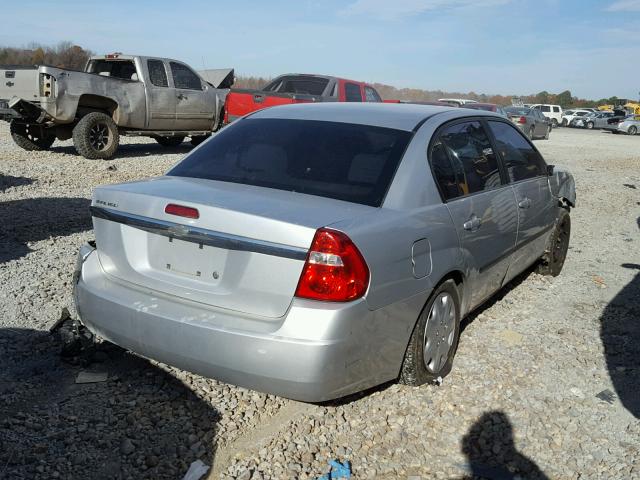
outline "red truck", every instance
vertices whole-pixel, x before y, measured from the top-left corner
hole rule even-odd
[[[242,116],[254,111],[274,106],[298,103],[325,102],[335,101],[344,102],[382,102],[382,99],[374,87],[366,83],[329,76],[306,74],[286,74],[276,78],[261,90],[239,89],[231,89],[226,98],[225,105],[224,124],[229,123]]]

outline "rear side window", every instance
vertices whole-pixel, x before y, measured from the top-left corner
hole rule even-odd
[[[540,108],[542,112],[550,112],[551,110],[550,106],[546,105],[542,105]]]
[[[190,69],[184,65],[176,62],[170,62],[171,69],[175,88],[197,90],[202,90],[202,83],[199,77]]]
[[[366,86],[364,87],[365,93],[365,98],[366,102],[382,102],[382,100],[376,90],[371,87]]]
[[[360,89],[360,85],[352,83],[345,83],[345,98],[346,102],[362,102],[362,97]]]
[[[154,86],[163,87],[168,87],[168,81],[166,71],[164,66],[164,62],[160,60],[148,60],[147,64],[149,72],[150,81]]]
[[[248,118],[237,122],[221,131],[171,170],[168,175],[208,179],[296,192],[336,199],[378,207],[382,202],[411,136],[411,132],[365,125],[304,120]]]
[[[445,200],[450,200],[458,197],[499,187],[502,183],[497,161],[488,137],[480,122],[472,121],[452,125],[445,127],[431,147],[430,158],[433,173]]]
[[[314,77],[308,76],[310,77],[282,77],[275,80],[263,89],[265,91],[271,91],[281,93],[302,94],[319,95],[323,94],[329,82],[327,78]]]
[[[89,72],[103,76],[127,80],[132,80],[136,81],[139,80],[134,62],[131,60],[92,60],[89,66]]]
[[[546,165],[540,154],[536,151],[516,128],[508,124],[502,122],[488,121],[489,125],[496,140],[496,145],[505,165],[510,182],[514,182],[539,176],[546,175]]]

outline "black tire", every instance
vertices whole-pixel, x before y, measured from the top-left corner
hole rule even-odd
[[[553,120],[552,118],[552,128],[557,128],[559,125],[558,120],[554,118]]]
[[[547,140],[548,140],[550,136],[551,126],[549,126],[546,131],[545,134],[544,139]]]
[[[119,144],[119,134],[117,126],[110,116],[101,112],[91,112],[80,119],[77,125],[74,127],[72,136],[74,145],[77,152],[85,158],[90,159],[107,159],[112,157],[118,148]]]
[[[629,135],[635,135],[639,132],[638,131],[637,127],[632,125],[632,126],[629,127],[628,132]]]
[[[440,377],[444,378],[451,370],[458,343],[460,331],[460,303],[458,289],[455,282],[450,279],[441,283],[431,295],[417,321],[409,341],[405,354],[399,376],[399,382],[407,385],[416,386],[435,381]],[[427,363],[434,359],[428,359],[425,363],[424,350],[427,325],[430,318],[434,318],[432,313],[435,301],[441,298],[441,295],[448,295],[452,300],[452,305],[455,309],[453,330],[449,336],[451,343],[445,359],[437,369],[428,368]],[[435,328],[442,328],[441,324]],[[436,333],[439,338],[439,330]],[[442,339],[438,338],[439,343],[444,337]]]
[[[567,119],[565,118],[563,118],[561,124],[563,127],[567,127],[568,123]]]
[[[587,122],[586,124],[586,128],[589,129],[593,129],[594,127],[594,123],[592,122]]]
[[[566,257],[570,240],[571,224],[570,215],[568,209],[561,208],[554,230],[551,236],[546,250],[537,269],[537,273],[548,276],[558,276],[562,270]]]
[[[56,140],[55,135],[46,132],[44,127],[37,125],[30,125],[17,123],[13,120],[10,124],[10,133],[13,140],[18,146],[27,151],[39,151],[48,150]]]
[[[191,137],[190,143],[194,146],[198,146],[199,145],[210,137],[210,135],[205,135],[203,136],[195,136]]]
[[[185,136],[175,136],[169,137],[157,136],[153,137],[157,142],[164,147],[174,148],[180,145],[184,140]]]

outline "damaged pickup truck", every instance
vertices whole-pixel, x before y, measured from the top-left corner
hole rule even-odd
[[[0,118],[11,122],[10,131],[15,144],[27,150],[46,150],[57,140],[72,139],[78,153],[87,159],[108,159],[116,153],[121,135],[153,137],[160,145],[169,147],[178,145],[188,136],[193,144],[198,144],[221,126],[225,99],[234,78],[234,69],[211,70],[198,74],[186,64],[172,59],[116,54],[90,57],[84,72],[45,66],[0,69]]]

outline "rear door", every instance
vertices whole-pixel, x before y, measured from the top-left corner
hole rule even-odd
[[[176,130],[208,130],[212,128],[215,107],[209,99],[205,89],[208,88],[196,73],[187,66],[179,62],[171,61],[170,66],[175,89],[176,103]]]
[[[517,233],[517,213],[514,192],[505,182],[485,128],[479,120],[466,120],[446,125],[438,134],[430,149],[430,163],[442,196],[449,210],[460,240],[466,262],[470,267],[469,279],[472,283],[472,305],[476,306],[499,288],[508,269],[510,256],[515,246]]]
[[[148,79],[146,85],[148,93],[148,128],[155,130],[173,130],[175,127],[176,113],[176,92],[174,88],[170,86],[167,70],[167,66],[163,60],[157,59],[148,59],[146,64]]]
[[[516,199],[518,214],[518,236],[509,274],[510,278],[522,271],[534,262],[543,254],[548,237],[554,224],[557,206],[550,189],[545,162],[542,157],[528,140],[516,129],[507,123],[492,120],[487,122],[495,141],[496,148],[504,166]]]

